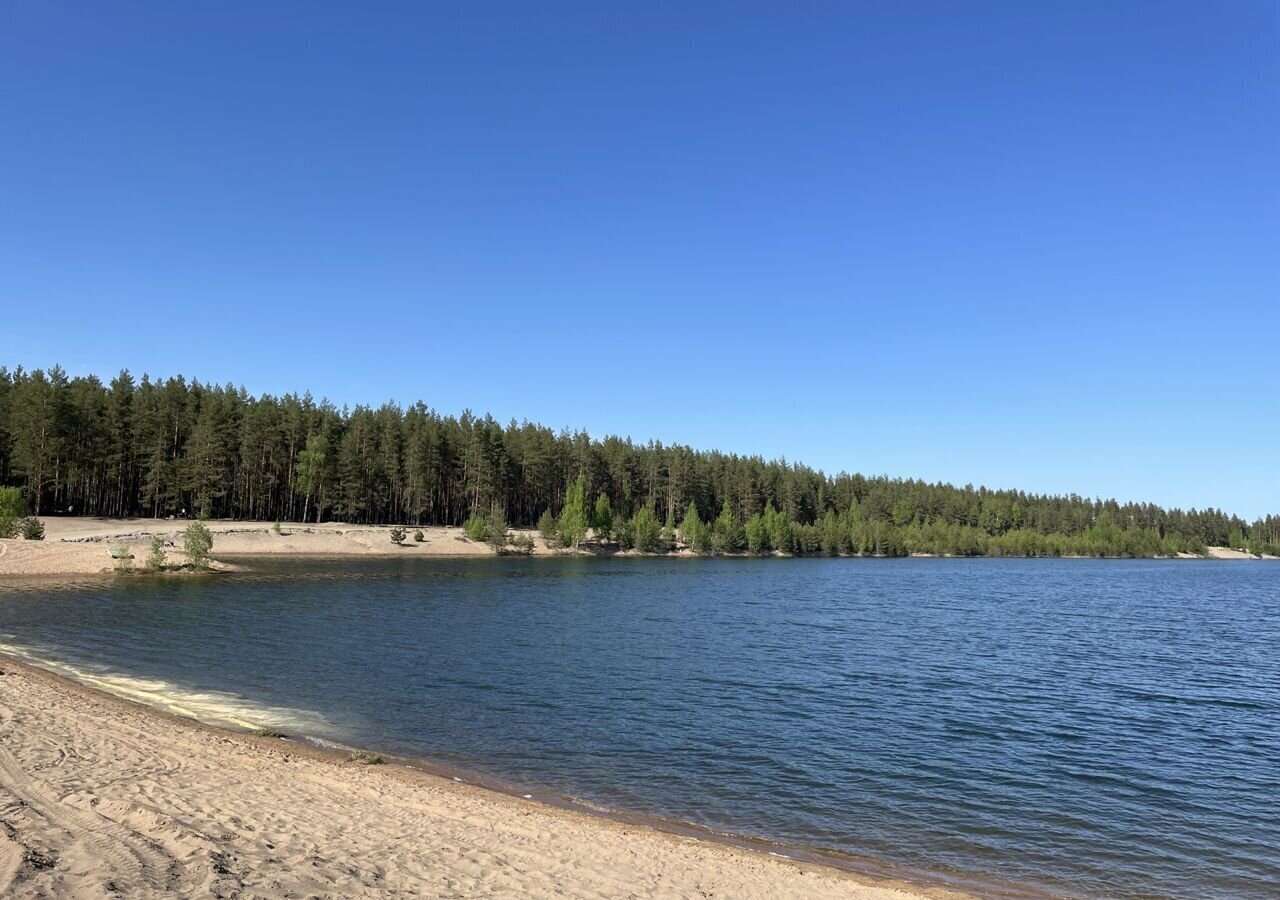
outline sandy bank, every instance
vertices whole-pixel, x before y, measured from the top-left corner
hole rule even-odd
[[[1268,560],[1275,561],[1277,557],[1266,555],[1256,556],[1244,551],[1223,547],[1214,546],[1205,548],[1208,557],[1213,559],[1228,560]]]
[[[242,521],[214,521],[205,523],[214,536],[213,556],[295,555],[370,556],[490,556],[494,553],[486,544],[467,541],[461,527],[407,527],[405,544],[398,546],[391,541],[392,526],[353,526],[337,523],[283,525],[277,534],[270,523]],[[160,519],[49,518],[44,520],[46,535],[45,541],[0,540],[0,575],[33,576],[89,575],[111,572],[114,566],[109,550],[116,546],[130,547],[137,566],[144,563],[152,537],[158,536],[174,545],[167,550],[170,563],[183,563],[182,532],[191,522]],[[535,552],[552,553],[536,533],[529,532],[535,538]],[[424,532],[425,541],[413,541],[415,530]]]
[[[425,896],[538,898],[575,897],[862,898],[872,900],[959,896],[942,890],[917,890],[890,881],[876,884],[827,867],[798,864],[759,853],[533,803],[395,765],[363,766],[343,762],[339,756],[278,740],[234,734],[175,718],[99,693],[0,656],[0,887],[0,895],[14,898],[132,896],[351,897]]]
[[[213,557],[246,557],[272,555],[297,556],[458,557],[494,555],[489,545],[467,540],[461,527],[405,526],[407,537],[401,546],[391,542],[392,526],[355,526],[334,522],[318,524],[285,523],[278,534],[269,522],[221,520],[205,523],[214,535]],[[112,572],[115,564],[109,553],[112,547],[125,546],[133,552],[135,566],[143,566],[151,539],[157,535],[172,545],[167,550],[170,564],[183,564],[182,532],[191,522],[184,520],[147,519],[45,518],[46,540],[37,542],[0,538],[0,577],[13,576],[43,577],[100,575]],[[571,551],[549,546],[535,530],[522,531],[534,540],[534,555],[562,555]],[[1208,558],[1230,560],[1255,560],[1259,557],[1221,547],[1209,547]],[[687,548],[667,556],[696,556]],[[233,570],[235,566],[214,562],[214,569]],[[415,531],[425,534],[422,542],[413,541]],[[1178,554],[1179,558],[1203,559],[1191,554]],[[643,555],[633,550],[618,555]],[[932,554],[912,554],[920,558]]]

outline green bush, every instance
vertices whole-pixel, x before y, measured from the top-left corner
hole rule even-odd
[[[166,565],[166,553],[164,540],[159,536],[154,536],[151,542],[149,553],[147,560],[147,568],[152,571],[160,571],[164,569]]]
[[[817,526],[805,524],[792,524],[793,550],[798,555],[815,555],[822,549],[820,530]]]
[[[819,537],[823,554],[830,556],[836,556],[841,554],[845,548],[847,535],[846,530],[838,515],[832,510],[828,510],[819,524]]]
[[[793,553],[795,550],[792,524],[785,514],[775,509],[773,505],[768,503],[762,515],[762,523],[765,529],[764,542],[767,548],[784,553]]]
[[[195,521],[185,529],[183,537],[183,548],[192,566],[198,570],[208,569],[209,554],[213,545],[213,536],[206,526],[200,521]]]
[[[615,524],[614,532],[614,536],[619,546],[623,550],[629,550],[635,548],[635,529],[633,520],[627,519]]]
[[[26,520],[26,506],[19,489],[11,487],[0,487],[0,538],[15,538],[24,529]]]
[[[556,541],[559,531],[559,524],[556,518],[549,509],[543,511],[537,522],[537,528],[543,539],[550,543]]]
[[[595,536],[598,541],[608,542],[611,537],[614,517],[608,496],[602,491],[596,500],[592,518],[592,524],[595,530]]]
[[[21,489],[14,487],[0,487],[0,518],[20,519],[26,516],[27,512],[26,505],[22,498]]]
[[[585,479],[581,476],[569,486],[559,519],[559,540],[564,546],[576,549],[586,535],[588,520]]]
[[[464,525],[464,532],[468,539],[479,542],[487,540],[488,534],[488,524],[484,518],[478,515],[473,513],[466,521]]]
[[[731,505],[726,498],[723,505],[721,513],[712,525],[713,536],[712,540],[714,549],[720,552],[738,552],[745,546],[745,535],[744,530],[732,510]]]
[[[416,530],[413,536],[413,541],[420,543],[425,540],[425,536],[423,530]]]
[[[679,532],[681,538],[687,546],[700,553],[710,550],[710,540],[708,535],[704,541],[704,527],[701,522],[696,502],[691,501],[680,525]]]
[[[117,545],[111,549],[110,553],[115,561],[115,568],[117,572],[126,573],[132,570],[133,555],[129,547],[122,545]]]
[[[33,516],[22,519],[21,528],[22,537],[26,540],[33,541],[40,541],[44,540],[45,534],[44,524],[37,518]]]
[[[348,762],[364,765],[377,765],[385,763],[383,757],[379,754],[368,751],[354,751],[348,758]]]
[[[635,548],[643,552],[655,552],[660,546],[661,527],[651,508],[646,506],[637,511],[631,522],[631,533]]]
[[[763,518],[759,513],[749,518],[745,524],[744,531],[748,552],[757,555],[761,555],[769,551],[768,534]]]
[[[397,545],[402,545],[406,537],[406,533],[405,529],[398,527],[393,527],[390,532],[390,538],[391,542]]]
[[[510,536],[510,546],[511,552],[526,555],[533,555],[535,548],[535,542],[532,536],[524,532],[520,532]]]
[[[486,538],[491,547],[497,552],[501,553],[509,541],[508,525],[504,510],[500,503],[494,502],[491,506],[486,522]]]

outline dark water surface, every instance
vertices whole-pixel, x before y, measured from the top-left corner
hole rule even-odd
[[[0,642],[75,666],[81,676],[207,719],[276,725],[335,740],[460,765],[620,808],[928,869],[984,874],[1065,894],[1202,897],[1280,896],[1280,564],[1196,561],[487,559],[253,561],[261,574],[192,580],[123,579],[64,587],[0,586]]]

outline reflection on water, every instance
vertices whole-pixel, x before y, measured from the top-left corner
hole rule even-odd
[[[1086,895],[1266,896],[1280,883],[1280,601],[1280,565],[1186,561],[477,559],[253,561],[260,574],[202,579],[106,578],[58,588],[30,584],[0,589],[0,636],[118,693],[211,721],[275,728],[484,770],[511,780],[580,796],[596,804],[680,818],[721,829],[929,868],[974,872]]]

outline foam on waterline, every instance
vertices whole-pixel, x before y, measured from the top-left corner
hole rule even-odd
[[[315,711],[262,704],[229,692],[193,690],[159,679],[139,677],[103,669],[86,668],[46,655],[39,649],[0,640],[0,652],[93,688],[173,714],[208,724],[253,730],[268,729],[305,734],[334,731],[331,723],[321,714]]]

